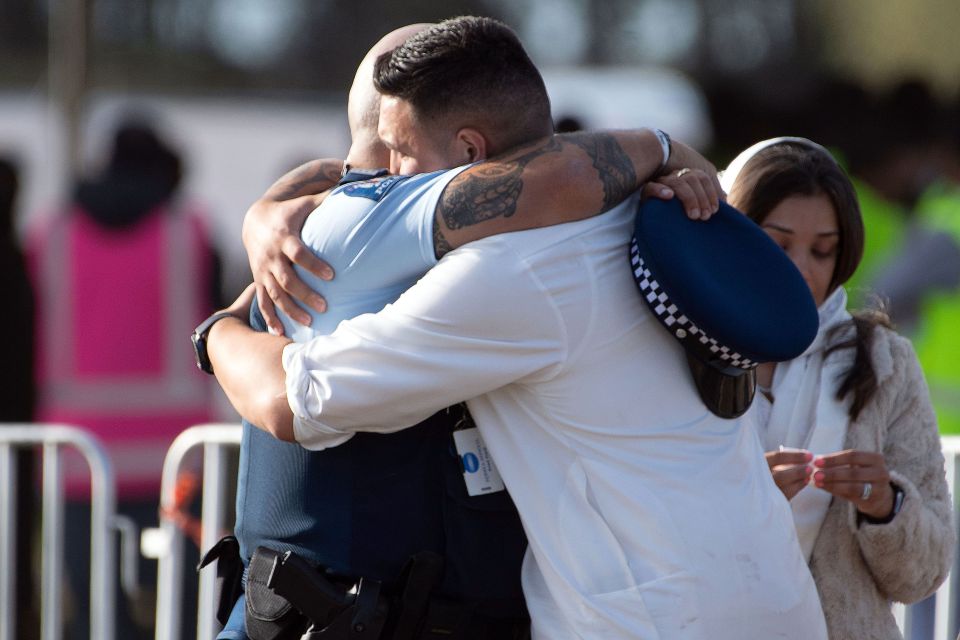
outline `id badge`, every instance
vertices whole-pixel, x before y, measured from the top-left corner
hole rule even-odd
[[[460,459],[468,495],[473,496],[482,495],[502,491],[505,487],[478,429],[475,427],[453,431],[454,442]]]

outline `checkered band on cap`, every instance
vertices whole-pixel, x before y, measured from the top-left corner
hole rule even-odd
[[[680,340],[686,344],[699,343],[701,351],[705,350],[725,363],[737,368],[748,370],[755,368],[758,364],[725,346],[706,334],[684,315],[680,311],[650,272],[639,253],[635,237],[631,243],[631,262],[636,282],[642,295],[659,321]]]

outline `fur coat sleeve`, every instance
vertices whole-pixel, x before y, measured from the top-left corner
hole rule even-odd
[[[878,391],[847,431],[846,448],[883,452],[892,480],[906,492],[901,511],[889,524],[858,523],[855,505],[845,500],[834,497],[815,544],[810,564],[820,595],[832,640],[847,638],[901,638],[889,608],[892,601],[913,603],[934,592],[946,577],[952,565],[956,536],[938,429],[926,384],[910,342],[889,330],[878,328],[870,351],[878,379]]]

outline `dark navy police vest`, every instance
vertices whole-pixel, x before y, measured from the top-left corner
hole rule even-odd
[[[238,480],[236,531],[245,563],[258,545],[282,551],[290,550],[341,575],[390,581],[396,578],[411,555],[424,549],[441,554],[445,559],[444,577],[438,596],[478,602],[489,615],[520,616],[524,611],[519,569],[527,543],[515,508],[507,492],[471,497],[467,495],[458,456],[454,448],[451,433],[466,409],[459,405],[440,412],[416,426],[391,434],[359,433],[340,446],[316,452],[280,440],[244,421]],[[258,331],[266,328],[256,304],[252,305],[251,324]]]

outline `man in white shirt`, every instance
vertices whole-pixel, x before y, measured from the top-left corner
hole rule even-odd
[[[627,195],[659,171],[677,169],[697,159],[682,146],[674,159],[660,155],[660,143],[651,132],[544,139],[494,161],[437,175],[412,206],[435,206],[435,250],[497,216],[535,216],[543,210],[606,214],[569,224],[490,237],[454,250],[396,302],[380,312],[344,321],[334,333],[302,344],[250,331],[242,321],[228,318],[213,325],[207,337],[212,368],[240,413],[277,436],[316,450],[343,443],[357,431],[395,431],[465,397],[520,512],[531,544],[522,575],[536,638],[825,638],[817,595],[796,542],[789,511],[770,480],[756,437],[736,421],[722,421],[706,411],[689,379],[680,346],[658,326],[637,295],[627,257],[636,199]],[[406,87],[422,53],[452,34],[443,22],[377,63],[378,87],[385,92],[380,129],[401,170],[423,169],[434,158],[480,159],[486,139],[467,130],[471,114],[448,120],[432,118],[415,95],[391,96],[391,81]],[[246,295],[231,308],[241,314],[251,301]],[[434,126],[429,135],[420,129],[426,120]]]

